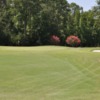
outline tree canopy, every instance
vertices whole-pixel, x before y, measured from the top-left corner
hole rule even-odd
[[[97,4],[99,4],[92,9],[88,11],[84,11],[82,7],[81,7],[75,3],[73,3],[69,4],[66,0],[0,0],[0,45],[17,45],[24,46],[43,45],[50,45],[51,43],[50,39],[52,35],[56,35],[57,36],[61,39],[60,42],[61,42],[60,45],[66,45],[65,41],[66,37],[70,36],[71,35],[75,35],[79,37],[82,42],[81,41],[81,46],[99,46],[100,44],[100,0],[97,0]]]

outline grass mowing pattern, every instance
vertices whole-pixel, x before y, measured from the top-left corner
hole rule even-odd
[[[100,100],[100,53],[95,53],[91,52],[93,48],[71,48],[63,47],[48,46],[44,47],[0,47],[0,100]]]

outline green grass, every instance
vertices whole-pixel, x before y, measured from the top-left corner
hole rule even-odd
[[[65,47],[49,46],[45,46],[43,47],[0,47],[0,100],[100,100],[100,53],[93,53],[92,50],[96,49],[100,49],[100,48],[71,48]]]

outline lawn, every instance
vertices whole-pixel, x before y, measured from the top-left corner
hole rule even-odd
[[[71,48],[67,47],[51,46],[43,46],[45,47],[39,46],[41,47],[0,47],[0,100],[100,100],[100,53],[93,53],[92,50],[96,49],[100,49],[100,48]]]

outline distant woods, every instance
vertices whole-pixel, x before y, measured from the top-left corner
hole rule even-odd
[[[56,36],[60,38],[60,42],[59,45],[66,45],[66,38],[71,35],[74,35],[79,37],[81,41],[81,46],[100,46],[100,0],[97,0],[97,5],[92,8],[88,11],[84,11],[84,9],[75,3],[73,3],[69,4],[66,0],[0,0],[0,45],[5,45],[24,46],[44,45],[50,45],[52,44],[51,39],[51,37],[55,35]]]

